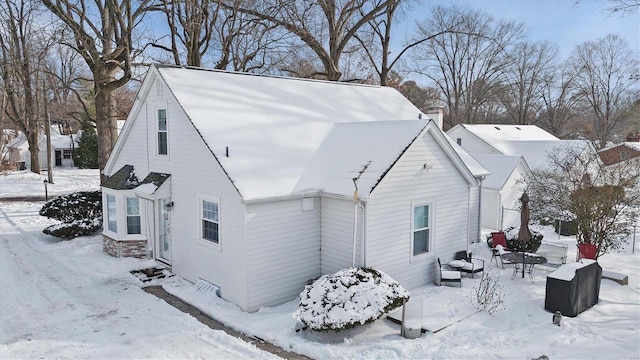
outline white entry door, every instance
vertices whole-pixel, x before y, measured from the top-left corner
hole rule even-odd
[[[159,259],[168,264],[171,264],[171,230],[170,226],[171,222],[170,212],[171,208],[168,207],[169,199],[159,199],[159,216],[158,257]]]

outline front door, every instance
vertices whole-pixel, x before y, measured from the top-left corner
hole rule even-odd
[[[169,204],[169,199],[159,199],[159,208],[158,212],[159,218],[158,255],[158,259],[171,265],[171,244],[170,221],[170,212],[171,208]]]

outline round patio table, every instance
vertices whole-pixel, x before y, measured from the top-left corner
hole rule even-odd
[[[503,261],[509,262],[514,264],[514,271],[511,277],[511,279],[515,278],[520,269],[515,265],[519,264],[523,264],[526,270],[527,265],[529,266],[527,272],[532,280],[534,276],[533,271],[534,265],[539,264],[543,264],[547,262],[547,260],[545,257],[529,253],[513,252],[509,252],[501,255]],[[524,278],[524,272],[523,275]]]

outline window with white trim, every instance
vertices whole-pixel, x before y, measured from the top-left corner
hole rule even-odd
[[[429,215],[430,205],[418,205],[413,207],[413,221],[412,242],[413,248],[412,253],[414,257],[421,254],[430,252],[430,213]]]
[[[219,204],[211,201],[204,200],[202,201],[201,226],[201,235],[202,239],[218,244],[219,242]]]
[[[168,155],[168,141],[167,124],[166,109],[157,109],[157,150],[159,155]]]
[[[139,199],[136,197],[126,197],[126,216],[127,230],[127,234],[141,234],[141,221],[139,203]]]
[[[106,195],[107,205],[107,218],[108,230],[113,232],[117,232],[117,215],[116,198],[114,195],[108,194]]]
[[[63,159],[72,159],[73,153],[73,151],[71,150],[63,150]]]

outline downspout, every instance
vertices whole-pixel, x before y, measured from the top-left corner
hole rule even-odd
[[[477,235],[477,239],[479,243],[480,239],[480,238],[482,226],[481,219],[482,221],[482,199],[483,181],[485,177],[481,175],[479,183],[478,208],[478,216]]]
[[[357,186],[356,184],[356,189],[354,192],[354,220],[353,229],[352,250],[352,267],[355,267],[356,248],[357,232],[357,228],[358,200],[358,193]],[[356,182],[354,178],[354,180],[354,185]]]
[[[472,185],[470,184],[468,185],[467,206],[467,221],[466,234],[467,238],[466,245],[466,249],[467,253],[469,252],[470,234],[470,227],[471,223],[470,222],[471,216],[471,212],[470,201]]]

